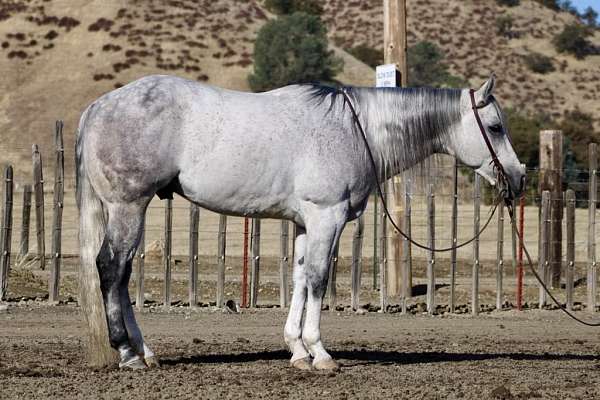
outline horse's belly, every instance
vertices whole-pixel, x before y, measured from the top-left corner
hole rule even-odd
[[[255,175],[242,170],[228,174],[226,166],[222,171],[206,170],[195,173],[186,173],[182,171],[179,178],[184,196],[202,207],[213,211],[229,215],[269,218],[294,218],[292,195],[290,185],[285,183],[284,178],[267,175]]]

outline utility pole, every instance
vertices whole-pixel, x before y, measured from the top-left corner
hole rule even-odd
[[[384,0],[384,64],[394,64],[400,76],[400,81],[396,84],[403,87],[407,86],[407,59],[406,54],[407,50],[406,5],[406,0]],[[386,245],[387,267],[387,295],[394,296],[400,295],[401,281],[401,267],[402,255],[401,236],[391,224],[387,224],[387,231],[386,235],[388,239]],[[400,178],[392,178],[386,182],[386,201],[389,206],[392,216],[397,224],[401,227],[403,218],[402,205],[403,198],[400,188]],[[402,293],[406,297],[411,297],[411,293]]]

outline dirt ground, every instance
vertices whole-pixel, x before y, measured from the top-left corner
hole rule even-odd
[[[244,310],[239,314],[226,314],[207,307],[194,311],[184,308],[175,308],[170,312],[146,310],[138,317],[147,340],[161,357],[162,368],[144,371],[96,370],[87,367],[83,353],[83,324],[78,307],[70,305],[50,307],[38,302],[26,304],[10,303],[8,310],[0,313],[0,399],[110,399],[133,398],[153,399],[280,398],[378,399],[382,398],[439,399],[600,399],[600,343],[597,330],[576,325],[555,311],[491,312],[478,317],[410,315],[371,313],[360,315],[347,311],[323,313],[323,335],[325,343],[342,365],[339,373],[303,372],[288,367],[288,355],[282,337],[285,312],[279,309]]]

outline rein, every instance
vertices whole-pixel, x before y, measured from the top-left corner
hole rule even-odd
[[[475,234],[471,239],[463,243],[445,248],[431,248],[414,241],[410,236],[403,232],[393,219],[388,209],[379,179],[376,179],[376,183],[377,191],[382,203],[382,208],[391,224],[404,238],[417,247],[426,250],[436,252],[444,252],[454,250],[465,246],[471,243],[479,237],[485,230],[488,226],[503,196],[510,218],[511,225],[527,258],[528,266],[533,275],[557,307],[575,321],[587,326],[594,327],[600,327],[600,322],[587,322],[577,317],[558,301],[543,281],[534,267],[533,262],[517,227],[513,205],[510,198],[502,195],[508,191],[508,195],[512,197],[512,192],[505,171],[496,154],[487,135],[477,109],[483,108],[485,105],[478,106],[475,101],[475,90],[469,89],[470,95],[471,107],[481,133],[492,158],[491,163],[493,163],[497,178],[498,185],[502,187],[488,219],[480,231]],[[358,127],[367,150],[371,165],[377,178],[377,170],[374,158],[363,127],[358,117],[358,115],[348,94],[344,88],[338,90],[344,95],[344,101],[348,104],[353,116],[354,121]]]
[[[421,249],[434,252],[445,252],[461,248],[468,245],[480,237],[489,225],[500,202],[505,189],[501,191],[489,213],[489,217],[481,229],[471,238],[465,242],[444,248],[435,248],[427,246],[415,241],[398,226],[391,216],[378,178],[376,180],[376,186],[378,195],[381,200],[383,210],[391,224],[398,232],[402,236],[412,244]],[[365,145],[370,162],[376,176],[378,175],[375,161],[363,127],[358,117],[358,115],[345,89],[339,89],[344,97],[344,101],[348,104],[353,116],[354,121],[358,127]],[[494,152],[493,157],[502,168]],[[498,171],[503,171],[503,169],[498,169]],[[476,108],[475,111],[477,116]]]

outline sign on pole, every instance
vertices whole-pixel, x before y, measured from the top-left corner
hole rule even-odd
[[[376,67],[376,87],[401,87],[400,75],[397,69],[396,64],[384,64]]]

